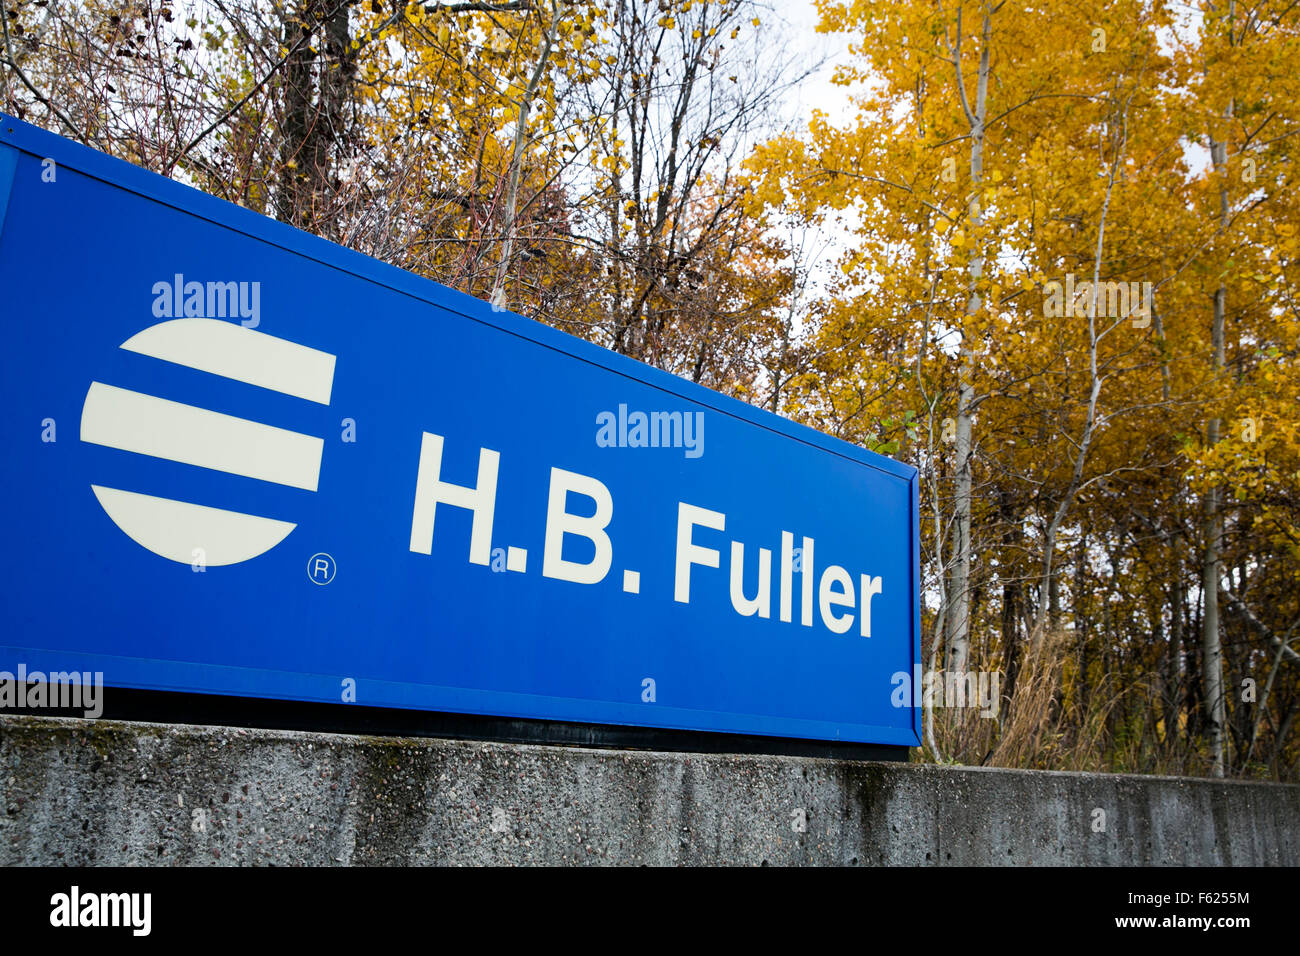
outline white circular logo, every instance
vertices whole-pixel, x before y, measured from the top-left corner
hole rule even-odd
[[[122,388],[92,381],[82,409],[81,441],[316,492],[324,444],[320,438]],[[122,349],[326,405],[330,402],[336,356],[229,322],[203,318],[181,318],[155,324],[122,343]],[[189,566],[200,553],[207,567],[229,565],[253,559],[277,545],[297,526],[291,522],[93,484],[92,489],[105,511],[123,532],[152,553]]]

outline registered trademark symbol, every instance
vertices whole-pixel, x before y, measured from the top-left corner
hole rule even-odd
[[[309,559],[308,570],[309,577],[316,585],[325,585],[330,583],[334,577],[337,569],[336,561],[328,553],[316,553]]]

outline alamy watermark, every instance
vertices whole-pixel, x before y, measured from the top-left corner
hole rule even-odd
[[[82,892],[79,886],[73,885],[68,893],[56,893],[51,897],[50,925],[57,928],[93,927],[97,928],[116,927],[131,929],[134,936],[141,937],[151,935],[152,894],[147,892],[119,893],[104,893]]]
[[[207,318],[214,319],[239,318],[243,327],[256,328],[260,323],[260,281],[186,281],[182,274],[177,273],[171,281],[159,281],[153,285],[153,315],[157,318]]]
[[[28,671],[26,663],[19,663],[16,673],[0,670],[0,709],[44,708],[74,710],[81,709],[85,718],[99,718],[103,712],[103,672],[56,672]]]
[[[906,707],[949,708],[980,708],[980,717],[991,718],[997,717],[1000,706],[1000,672],[948,672],[931,670],[922,673],[919,665],[914,665],[912,673],[897,671],[891,677],[891,704],[896,708]]]
[[[600,447],[639,448],[684,448],[686,458],[700,458],[704,450],[704,413],[672,411],[628,411],[627,404],[619,404],[617,414],[605,410],[596,415],[596,444]]]
[[[1131,318],[1134,328],[1145,328],[1150,325],[1154,290],[1153,283],[1149,281],[1135,282],[1103,281],[1095,283],[1089,280],[1077,282],[1073,273],[1067,273],[1063,282],[1052,280],[1044,285],[1043,313],[1045,317],[1065,317],[1086,318],[1090,314],[1117,319]]]

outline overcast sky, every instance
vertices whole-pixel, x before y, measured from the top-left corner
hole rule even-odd
[[[835,63],[848,63],[850,37],[846,34],[819,34],[815,30],[819,17],[813,0],[773,0],[773,9],[778,18],[782,19],[789,25],[791,46],[800,53],[800,62],[825,61],[821,69],[792,93],[789,104],[789,117],[800,119],[799,126],[805,128],[814,108],[822,110],[838,120],[846,115],[849,109],[849,89],[830,83]]]

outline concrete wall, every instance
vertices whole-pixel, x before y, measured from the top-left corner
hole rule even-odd
[[[1013,771],[775,757],[624,752],[418,739],[400,739],[0,716],[0,865],[19,864],[712,864],[1299,864],[1300,860],[1300,787],[1176,778]]]

